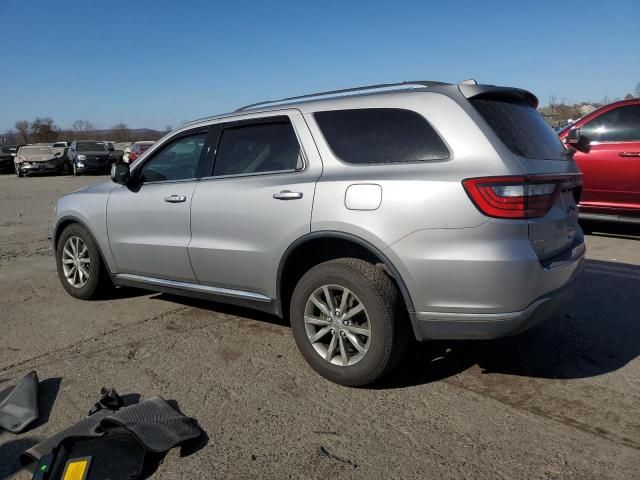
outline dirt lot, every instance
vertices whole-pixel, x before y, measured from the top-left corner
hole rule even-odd
[[[640,462],[640,231],[595,224],[596,231],[588,237],[589,261],[573,301],[549,321],[517,337],[499,341],[425,344],[414,350],[389,382],[374,389],[350,390],[325,381],[307,367],[295,347],[288,327],[276,318],[237,308],[132,290],[121,290],[114,300],[89,302],[72,299],[60,287],[47,239],[56,198],[102,177],[49,177],[20,179],[2,174],[0,186],[0,391],[35,368],[43,381],[43,417],[35,428],[18,436],[0,431],[0,478],[32,478],[18,467],[17,457],[20,451],[86,415],[103,385],[114,386],[122,394],[160,395],[177,401],[185,413],[196,418],[208,434],[208,443],[186,457],[174,448],[159,467],[153,478],[511,478],[638,478]]]

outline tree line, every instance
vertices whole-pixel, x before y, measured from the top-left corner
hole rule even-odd
[[[619,97],[614,97],[604,96],[601,100],[594,102],[589,102],[585,101],[572,104],[568,104],[564,97],[560,98],[556,95],[551,95],[546,106],[539,108],[539,111],[552,126],[560,125],[562,126],[570,120],[574,121],[583,116],[585,112],[580,108],[586,105],[596,108],[622,99]],[[624,96],[624,100],[640,98],[640,81],[635,87],[632,92],[628,93]]]
[[[173,128],[169,126],[163,131],[147,129],[131,129],[124,123],[119,123],[108,129],[99,129],[92,122],[85,120],[75,120],[68,129],[59,128],[51,117],[38,117],[32,121],[24,120],[15,121],[14,127],[2,135],[3,139],[0,143],[9,144],[48,143],[59,141],[88,140],[110,140],[116,142],[133,142],[143,140],[157,140]]]

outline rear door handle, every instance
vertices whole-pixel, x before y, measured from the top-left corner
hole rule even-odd
[[[629,151],[627,152],[620,152],[619,155],[621,157],[640,157],[640,152],[633,152]]]
[[[294,192],[287,190],[285,190],[278,193],[273,194],[273,198],[275,199],[282,200],[289,200],[300,199],[304,196],[302,192]]]
[[[175,195],[171,195],[167,197],[165,197],[164,201],[170,203],[181,203],[186,201],[186,196]]]

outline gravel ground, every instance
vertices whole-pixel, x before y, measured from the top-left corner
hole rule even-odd
[[[122,394],[158,395],[176,400],[184,413],[197,418],[209,438],[196,452],[170,451],[153,476],[158,479],[195,478],[549,478],[604,479],[638,478],[640,459],[640,230],[606,225],[588,225],[594,231],[588,236],[589,260],[573,301],[548,321],[517,337],[492,342],[445,342],[424,344],[414,348],[390,380],[374,389],[349,389],[327,382],[310,370],[297,352],[288,326],[273,317],[239,308],[128,289],[119,289],[117,299],[83,302],[69,297],[59,284],[47,238],[58,196],[102,179],[98,177],[44,177],[19,179],[11,175],[0,175],[0,391],[35,368],[42,381],[42,417],[34,428],[18,436],[0,431],[0,478],[31,478],[16,462],[19,452],[85,416],[103,386],[114,386]]]

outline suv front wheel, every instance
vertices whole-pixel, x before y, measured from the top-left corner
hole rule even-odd
[[[291,326],[295,341],[300,351],[312,368],[327,379],[346,386],[364,386],[380,378],[394,366],[401,356],[408,339],[407,323],[403,321],[400,295],[394,283],[384,271],[365,261],[353,258],[342,258],[325,262],[310,269],[299,281],[293,293],[290,309]]]
[[[58,240],[56,250],[56,260],[58,275],[65,290],[73,297],[83,299],[92,299],[101,297],[112,286],[98,249],[93,239],[84,227],[78,224],[72,224],[64,229]]]

